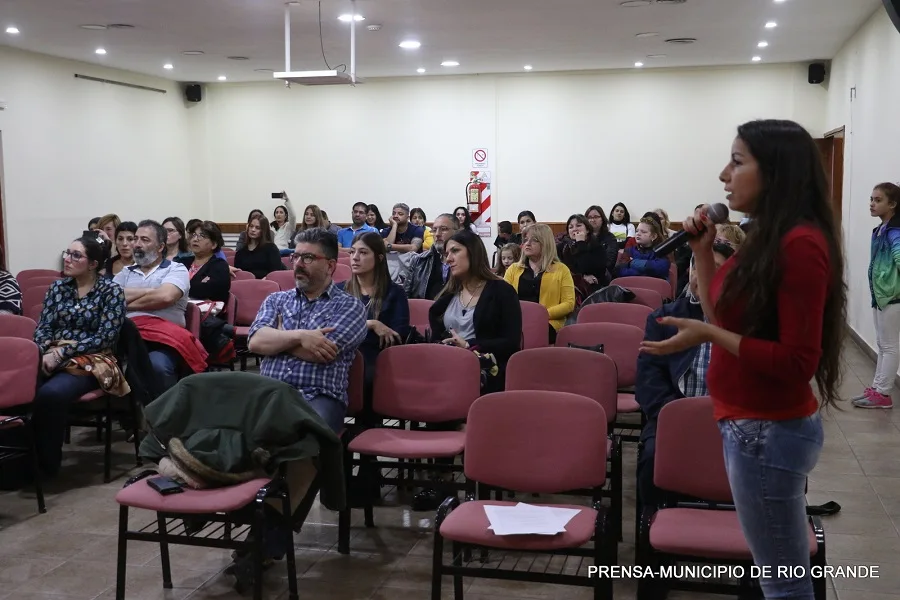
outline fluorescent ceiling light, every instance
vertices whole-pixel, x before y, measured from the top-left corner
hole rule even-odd
[[[166,63],[168,64],[164,64],[163,68],[167,70],[171,70],[175,67],[170,63]]]
[[[80,25],[79,27],[83,29],[90,30],[106,30],[107,26],[106,25],[94,24],[86,24],[84,25]]]
[[[14,26],[11,26],[6,28],[6,33],[16,35],[14,34],[19,34],[20,32],[18,28]]]
[[[98,55],[106,55],[107,53],[107,51],[103,48],[98,48],[94,51]]]
[[[754,56],[753,58],[752,56],[752,61],[755,62],[759,62],[762,60],[760,56]]]
[[[358,14],[354,15],[348,14],[343,14],[338,17],[338,19],[343,22],[350,22],[352,19],[358,22],[366,20],[362,15]]]
[[[182,54],[186,56],[199,56],[204,54],[204,52],[202,51],[194,50],[190,50],[188,51],[183,51]]]
[[[441,63],[441,66],[448,67],[454,67],[459,66],[460,63],[456,61],[450,60]]]
[[[532,70],[533,68],[533,66],[531,65],[525,65],[523,68],[528,71]]]
[[[424,68],[418,68],[417,71],[417,73],[425,73],[426,71],[426,69]]]
[[[224,75],[220,75],[219,77],[218,75],[218,80],[221,81],[226,81],[227,79],[228,78]]]
[[[777,27],[777,23],[774,21],[770,21],[765,24],[765,28],[770,29]]]
[[[398,46],[405,49],[416,49],[420,48],[421,44],[419,41],[411,40],[403,40]]]
[[[640,38],[644,38],[655,37],[661,35],[657,32],[642,32],[644,33],[639,33],[635,35],[635,37]]]
[[[761,41],[757,44],[759,48],[763,48],[768,47],[769,43],[765,41]]]
[[[634,65],[634,66],[639,68],[644,66],[644,63],[640,62],[636,62]]]

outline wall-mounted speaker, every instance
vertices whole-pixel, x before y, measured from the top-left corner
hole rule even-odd
[[[197,84],[193,84],[185,86],[185,97],[188,102],[192,102],[194,103],[202,101],[202,89],[201,85]]]
[[[820,84],[824,82],[826,78],[826,68],[825,63],[817,62],[809,65],[808,76],[808,82],[811,84]]]
[[[900,31],[900,0],[883,0],[884,6],[887,12],[898,31]]]

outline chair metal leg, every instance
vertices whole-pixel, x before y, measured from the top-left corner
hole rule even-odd
[[[361,455],[360,468],[362,479],[365,483],[364,492],[364,515],[365,527],[370,528],[374,528],[374,507],[371,497],[367,494],[367,490],[372,489],[378,484],[380,484],[376,469],[378,466],[370,457]]]
[[[67,425],[65,432],[64,441],[65,444],[70,444],[71,442],[71,426]]]
[[[117,565],[116,584],[116,600],[125,600],[126,571],[127,555],[127,540],[126,536],[128,521],[128,506],[120,505],[118,540]]]
[[[102,439],[103,429],[103,418],[101,415],[97,415],[95,419],[96,427],[96,441],[101,443]]]
[[[39,512],[42,514],[47,512],[45,502],[41,480],[41,475],[36,446],[36,436],[33,421],[27,420],[26,425],[28,439],[29,451],[31,455],[35,490]]]
[[[168,541],[167,537],[168,535],[165,517],[161,514],[157,513],[158,528],[160,536],[160,553],[163,577],[163,587],[166,589],[172,589],[173,585],[172,583],[169,552]]]
[[[346,555],[350,553],[349,546],[350,531],[351,509],[348,507],[339,512],[338,535],[338,553]]]
[[[290,536],[286,554],[288,577],[289,593],[288,600],[298,600],[298,594],[296,572],[296,565],[292,523],[291,505],[287,483],[284,483],[285,490],[282,497],[282,506],[284,523]]]
[[[455,574],[453,576],[454,596],[454,600],[463,600],[463,580],[461,575]],[[452,544],[452,564],[457,567],[462,567],[461,549],[460,544],[454,541]]]
[[[256,507],[254,518],[253,561],[253,596],[254,600],[262,600],[263,584],[264,537],[266,532],[266,523],[264,513],[264,504],[258,503]]]
[[[439,527],[435,526],[435,537],[433,547],[432,587],[431,600],[441,600],[442,586],[443,556],[443,539],[439,532]]]
[[[136,465],[139,467],[143,465],[143,461],[139,454],[139,450],[141,441],[140,430],[140,411],[136,401],[131,400],[132,418],[134,424],[133,437]]]
[[[107,483],[111,481],[111,465],[112,423],[113,419],[112,404],[112,396],[106,395],[106,405],[104,413],[105,423],[105,437],[104,460],[104,482]]]

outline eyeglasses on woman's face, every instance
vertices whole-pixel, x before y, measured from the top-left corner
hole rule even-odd
[[[316,260],[328,260],[326,256],[310,253],[304,253],[300,254],[291,254],[291,260],[293,263],[300,262],[305,265],[309,265],[313,264]]]
[[[86,255],[78,251],[72,251],[66,250],[61,253],[63,259],[69,259],[74,262],[80,261],[86,257]]]
[[[210,240],[210,238],[207,234],[200,232],[196,232],[190,235],[191,240],[197,239],[198,240]]]

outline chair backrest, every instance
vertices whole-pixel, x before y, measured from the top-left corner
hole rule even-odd
[[[480,362],[473,352],[458,347],[436,344],[416,344],[389,347],[379,353],[373,387],[373,410],[378,414],[388,417],[424,422],[444,422],[466,418],[470,406],[480,394]]]
[[[408,301],[410,316],[409,321],[411,326],[416,327],[418,334],[424,334],[427,329],[430,329],[429,318],[429,311],[434,302],[426,299],[411,299]]]
[[[658,415],[654,472],[654,484],[661,489],[705,500],[729,503],[733,500],[730,486],[728,481],[722,449],[722,437],[714,418],[712,400],[708,397],[696,397],[675,400],[664,406]]]
[[[265,299],[271,294],[280,291],[278,285],[272,281],[252,279],[254,280],[235,280],[231,286],[231,292],[237,299],[237,307],[235,321],[237,326],[247,326],[251,325]]]
[[[40,323],[40,318],[43,308],[43,303],[40,302],[26,307],[23,303],[23,315],[31,319],[36,323]]]
[[[291,258],[291,256],[282,256],[281,259],[282,264],[289,270],[293,270],[293,264]]]
[[[617,285],[629,289],[639,288],[656,291],[662,299],[667,299],[672,297],[672,286],[668,279],[662,279],[653,277],[639,276],[630,276],[617,278],[611,281],[610,285]]]
[[[200,333],[202,317],[202,313],[197,305],[191,302],[188,302],[186,307],[185,318],[185,328],[198,339],[200,338]]]
[[[592,351],[572,348],[549,347],[524,350],[514,353],[507,363],[505,389],[509,391],[522,390],[539,390],[570,393],[590,398],[602,405],[610,423],[616,419],[618,382],[616,364],[609,356]]]
[[[20,288],[23,292],[34,287],[49,287],[61,277],[45,276],[34,276],[27,279],[20,284]]]
[[[248,271],[238,270],[234,272],[234,281],[249,280],[254,280],[256,279],[253,273]]]
[[[20,286],[20,287],[31,278],[38,277],[49,277],[60,278],[62,273],[58,270],[44,269],[28,269],[20,271],[16,276],[16,279]]]
[[[546,347],[549,346],[549,314],[546,308],[542,305],[538,303],[525,301],[520,303],[522,315],[522,348],[525,349]]]
[[[225,255],[225,259],[228,264],[231,268],[235,266],[235,253],[226,253]]]
[[[351,278],[352,272],[350,266],[342,263],[337,263],[336,266],[335,271],[332,277],[333,281],[336,283],[347,281]]]
[[[604,345],[604,353],[615,362],[617,369],[618,388],[632,387],[636,381],[637,362],[641,343],[644,337],[644,330],[630,325],[614,323],[586,323],[567,326],[560,330],[555,345],[566,348],[570,342],[581,346]]]
[[[0,355],[3,359],[0,363],[0,408],[12,407],[30,403],[34,399],[36,388],[40,358],[38,347],[32,340],[15,337],[0,337]]]
[[[41,285],[30,287],[23,289],[22,296],[22,306],[30,307],[36,304],[43,305],[47,292],[50,288],[49,284],[45,285]]]
[[[603,302],[584,306],[578,311],[577,323],[620,323],[632,325],[645,330],[647,318],[653,311],[650,307],[640,304],[608,302]]]
[[[265,280],[271,281],[276,283],[282,291],[293,289],[296,285],[296,279],[293,271],[273,271],[266,276]]]
[[[670,298],[676,298],[678,293],[678,268],[675,262],[673,260],[670,265],[669,277],[669,281],[671,288],[671,294]]]
[[[539,391],[506,391],[480,397],[470,408],[467,419],[464,468],[467,479],[510,490],[535,493],[555,493],[602,486],[606,481],[607,417],[601,405],[587,397],[561,392]]]
[[[663,304],[663,299],[658,292],[650,289],[631,287],[626,289],[628,289],[634,293],[635,297],[632,301],[632,303],[644,305],[654,310],[661,308]]]
[[[232,256],[236,254],[236,250],[232,248],[228,247],[224,247],[221,249],[223,254],[227,257],[227,256],[232,255]]]
[[[12,337],[33,340],[37,325],[35,321],[28,317],[8,314],[0,314],[0,337]]]
[[[225,319],[227,324],[234,326],[236,321],[236,314],[238,301],[233,293],[229,292],[229,299],[225,307],[224,312]]]
[[[363,357],[361,353],[357,351],[349,371],[347,416],[354,416],[360,413],[364,407],[364,392],[365,366]]]
[[[349,255],[345,254],[340,254],[338,258],[338,263],[343,264],[350,266],[350,262],[351,260]]]

